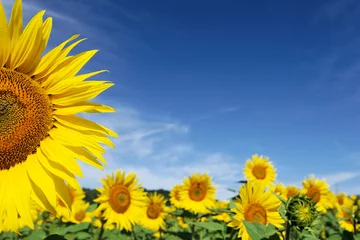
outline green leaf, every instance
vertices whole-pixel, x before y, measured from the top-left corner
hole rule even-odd
[[[36,231],[32,231],[28,237],[23,238],[23,240],[42,240],[46,238],[48,240],[46,237],[46,233],[43,231],[42,230],[40,231],[34,230]]]
[[[265,232],[265,236],[268,237],[269,237],[277,233],[277,231],[278,231],[274,225],[270,224],[269,223],[266,227]]]
[[[86,210],[86,212],[92,212],[97,208],[98,204],[96,203],[94,203],[90,205]]]
[[[210,231],[222,231],[223,229],[223,224],[218,223],[214,222],[192,222],[194,223],[190,223],[192,224],[199,227],[204,228]]]
[[[172,212],[170,212],[168,213],[174,216],[181,216],[184,212],[184,210],[180,209],[178,209]]]
[[[92,235],[86,232],[79,232],[75,234],[75,237],[80,240],[85,239],[91,239],[92,237]]]
[[[43,240],[66,240],[63,236],[55,234],[51,234],[53,235],[50,235]]]
[[[87,230],[90,224],[85,222],[83,223],[78,224],[74,225],[71,225],[67,227],[66,227],[65,231],[67,232],[74,233],[79,232],[85,230]]]
[[[331,240],[341,240],[342,238],[340,234],[334,234],[332,235],[331,235],[326,239]]]
[[[261,240],[264,238],[266,238],[266,226],[257,222],[250,222],[243,220],[243,222],[245,226],[247,232],[251,238],[253,240]]]

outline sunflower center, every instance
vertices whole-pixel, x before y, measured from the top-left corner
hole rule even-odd
[[[152,204],[148,206],[147,210],[147,214],[148,218],[153,219],[157,219],[159,216],[161,212],[161,207],[156,204]]]
[[[261,205],[257,203],[254,203],[249,205],[244,214],[245,221],[256,222],[266,225],[267,223],[267,216],[266,211]]]
[[[191,200],[196,201],[201,201],[205,198],[206,194],[206,188],[204,184],[200,183],[195,183],[190,186],[189,192],[189,196]]]
[[[252,170],[253,175],[258,179],[265,179],[266,175],[266,168],[262,166],[255,166]]]
[[[42,140],[48,135],[48,132],[52,126],[52,109],[49,97],[44,92],[41,86],[26,75],[21,73],[3,68],[0,68],[0,170],[9,169],[9,168],[25,161],[29,155],[35,153],[37,148]]]
[[[85,211],[81,210],[82,211],[77,212],[74,217],[76,221],[77,221],[81,222],[85,217]]]
[[[114,186],[113,186],[110,192],[110,194],[109,203],[113,210],[118,213],[122,213],[126,212],[129,207],[131,203],[131,196],[128,189],[124,186],[120,185],[116,185]]]
[[[307,196],[313,199],[311,200],[314,202],[318,202],[320,199],[320,192],[318,188],[314,187],[311,187],[308,189]]]

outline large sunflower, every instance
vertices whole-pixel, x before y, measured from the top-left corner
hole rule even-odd
[[[165,213],[166,205],[166,200],[163,195],[157,194],[156,192],[153,194],[149,195],[147,201],[143,216],[141,219],[141,225],[144,227],[154,231],[155,232],[159,231],[159,229],[165,229],[165,223],[166,211]]]
[[[178,208],[182,208],[182,204],[179,193],[181,191],[182,187],[182,185],[176,185],[171,189],[170,194],[170,202],[174,207]]]
[[[327,209],[334,207],[332,199],[331,192],[329,189],[328,185],[325,180],[320,180],[316,178],[312,173],[308,178],[304,179],[302,183],[304,188],[301,191],[302,194],[305,194],[312,199],[313,202],[316,202],[316,206],[319,212],[326,213]]]
[[[107,175],[107,179],[102,179],[101,181],[105,187],[96,189],[100,192],[99,197],[93,201],[100,203],[98,210],[103,211],[103,218],[110,224],[115,223],[117,228],[121,230],[131,231],[134,224],[136,224],[141,217],[146,203],[146,194],[139,183],[137,184],[138,180],[135,173],[130,173],[126,175],[124,171],[116,171],[117,174]]]
[[[270,223],[279,228],[281,228],[284,221],[281,217],[278,210],[282,202],[269,190],[265,190],[265,184],[257,182],[249,182],[241,187],[240,188],[239,198],[236,199],[235,205],[236,207],[230,210],[235,213],[234,220],[228,224],[229,226],[239,230],[238,237],[241,237],[242,240],[249,240],[251,239],[247,232],[242,220],[245,220],[251,222],[258,222],[262,224],[267,225]]]
[[[112,108],[99,104],[87,102],[114,84],[106,81],[84,81],[104,71],[98,71],[77,75],[80,70],[94,55],[97,51],[93,50],[69,56],[70,51],[84,39],[78,41],[68,46],[65,45],[76,39],[78,35],[72,37],[42,56],[50,35],[52,27],[52,19],[48,18],[43,22],[44,11],[37,13],[23,30],[22,11],[22,0],[16,0],[8,23],[4,8],[0,1],[0,163],[0,187],[1,191],[0,206],[0,218],[7,216],[9,222],[14,223],[13,228],[17,229],[17,218],[19,214],[26,225],[33,228],[30,211],[31,197],[43,208],[54,213],[58,196],[67,206],[71,205],[64,181],[77,188],[78,184],[75,175],[82,177],[83,173],[76,160],[76,158],[96,167],[103,169],[100,162],[106,163],[102,155],[105,151],[101,144],[113,147],[112,143],[106,136],[118,136],[114,132],[96,123],[86,120],[74,115],[83,112],[89,113],[106,112],[115,112]]]
[[[211,178],[206,174],[200,175],[197,173],[189,177],[189,178],[185,177],[183,187],[179,193],[180,199],[182,203],[182,207],[187,210],[194,212],[195,214],[202,213],[206,214],[212,212],[207,208],[215,208],[215,188],[211,182]]]
[[[273,165],[272,162],[270,162],[268,158],[263,156],[259,156],[256,154],[252,156],[252,159],[248,159],[245,164],[244,173],[245,176],[247,180],[252,181],[257,181],[265,183],[267,186],[271,186],[274,182],[276,178],[277,174],[276,175],[276,170]]]

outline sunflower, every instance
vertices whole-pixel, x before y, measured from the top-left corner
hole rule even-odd
[[[246,163],[245,162],[244,174],[247,180],[252,181],[257,181],[262,182],[266,184],[266,186],[271,186],[275,180],[277,175],[276,170],[272,164],[273,163],[269,161],[268,157],[260,156],[256,154],[252,156],[252,159],[248,159]]]
[[[70,222],[78,224],[79,223],[83,222],[87,222],[91,223],[92,221],[93,214],[90,212],[86,212],[90,204],[87,202],[82,202],[82,204],[73,205],[72,208],[71,214],[69,218],[63,218],[62,221],[65,222]]]
[[[57,217],[59,218],[63,217],[64,218],[70,218],[72,208],[76,206],[77,205],[81,205],[84,203],[83,200],[85,197],[85,193],[82,189],[81,187],[73,188],[72,186],[68,185],[67,184],[67,188],[70,198],[70,209],[66,206],[64,202],[59,198],[57,198],[57,208],[56,206]]]
[[[177,208],[182,208],[181,202],[182,204],[179,194],[180,190],[181,192],[182,186],[183,185],[176,185],[171,189],[170,194],[170,203]]]
[[[301,191],[302,194],[306,194],[308,197],[312,198],[312,202],[316,202],[317,210],[323,213],[326,213],[326,209],[333,208],[331,193],[325,180],[320,180],[316,178],[312,173],[311,175],[302,182],[304,188]]]
[[[93,221],[91,223],[95,228],[99,228],[103,227],[105,229],[112,230],[116,229],[115,228],[115,225],[111,223],[106,222],[102,223],[101,218],[102,220],[103,215],[101,210],[98,209],[100,208],[96,208],[92,213],[93,217]],[[103,224],[103,226],[101,225]]]
[[[188,229],[189,226],[185,221],[183,217],[178,216],[176,219],[179,226],[184,229]]]
[[[16,0],[13,6],[11,16],[8,23],[4,7],[0,1],[0,26],[1,32],[0,43],[0,180],[1,184],[0,217],[7,216],[9,222],[16,222],[19,214],[26,225],[33,228],[30,209],[32,197],[43,209],[55,213],[57,196],[69,207],[70,203],[64,180],[74,187],[79,185],[75,176],[83,177],[83,173],[76,159],[83,161],[98,168],[103,169],[101,162],[106,163],[102,155],[105,151],[101,144],[114,147],[108,136],[118,136],[114,132],[100,125],[74,115],[80,113],[114,112],[113,108],[91,102],[87,102],[114,84],[106,81],[83,81],[104,71],[98,71],[77,75],[81,69],[94,55],[97,51],[93,50],[69,56],[70,51],[84,39],[77,41],[69,46],[65,46],[79,36],[75,35],[62,43],[43,56],[42,54],[47,45],[52,27],[52,18],[48,18],[43,22],[44,10],[37,13],[23,30],[22,0]]]
[[[159,231],[161,229],[165,229],[165,222],[164,220],[166,216],[165,210],[166,206],[166,201],[164,198],[164,196],[155,192],[154,194],[150,194],[148,197],[146,204],[146,208],[144,208],[144,213],[142,218],[141,219],[141,225],[145,228],[152,230],[155,232]]]
[[[342,195],[342,204],[337,205],[337,211],[336,216],[339,220],[340,227],[350,232],[354,232],[354,224],[352,220],[352,213],[356,212],[357,207],[354,203],[353,199],[350,198]],[[356,230],[360,229],[360,224],[356,224]]]
[[[211,212],[208,208],[212,208],[215,207],[215,188],[211,182],[211,178],[206,174],[200,175],[197,173],[190,176],[189,178],[185,177],[184,180],[184,184],[182,188],[179,193],[183,208],[190,211],[194,212],[195,214],[200,213],[206,214]]]
[[[230,215],[226,212],[221,211],[223,209],[228,209],[228,202],[224,201],[216,201],[215,206],[216,209],[220,210],[220,211],[217,215],[213,216],[212,217],[212,218],[217,220],[220,221],[227,223],[231,221],[231,219]]]
[[[98,198],[93,200],[101,205],[98,206],[99,211],[103,211],[103,217],[109,224],[114,223],[118,229],[122,230],[131,231],[134,224],[136,224],[141,217],[146,203],[146,194],[139,184],[135,173],[130,173],[126,175],[124,171],[116,171],[116,173],[111,175],[107,175],[107,179],[102,179],[103,188],[97,188],[100,194]]]
[[[282,183],[276,183],[275,185],[271,187],[271,191],[273,191],[273,192],[281,197],[286,199],[285,193],[285,189],[286,189]]]
[[[288,185],[290,186],[286,186],[284,190],[284,194],[283,195],[285,199],[289,199],[289,198],[294,196],[300,193],[300,190],[298,189],[299,188],[293,185]]]
[[[251,181],[242,186],[241,185],[239,196],[236,200],[235,205],[236,207],[230,210],[235,213],[234,220],[227,225],[239,230],[238,237],[241,237],[242,240],[249,240],[251,239],[243,223],[243,219],[250,222],[258,222],[262,224],[267,225],[270,223],[279,228],[281,228],[284,221],[281,217],[278,210],[282,202],[269,190],[265,190],[265,184],[257,181]]]

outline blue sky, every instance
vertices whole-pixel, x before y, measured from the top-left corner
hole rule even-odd
[[[194,171],[209,172],[217,185],[219,199],[231,196],[226,187],[237,188],[235,181],[243,179],[242,169],[247,158],[255,153],[267,155],[277,168],[279,182],[300,185],[303,178],[312,172],[319,177],[326,177],[333,188],[350,193],[360,192],[360,188],[357,183],[360,179],[360,47],[360,35],[357,24],[360,19],[360,3],[355,0],[315,1],[186,1],[126,1],[104,0],[100,1],[70,0],[55,1],[35,0],[23,0],[26,21],[36,12],[45,8],[54,21],[49,49],[76,33],[89,39],[74,52],[95,48],[101,50],[83,71],[107,69],[111,72],[100,77],[113,81],[116,85],[95,100],[112,105],[118,113],[88,117],[107,125],[117,131],[121,137],[115,140],[116,149],[110,149],[106,155],[109,163],[104,172],[84,166],[85,178],[79,181],[86,187],[100,186],[98,179],[108,173],[120,168],[137,172],[142,183],[148,188],[169,188]],[[13,1],[5,0],[7,11]]]

